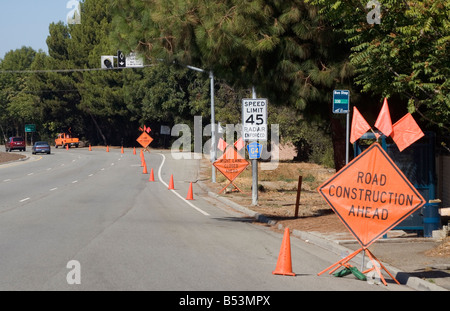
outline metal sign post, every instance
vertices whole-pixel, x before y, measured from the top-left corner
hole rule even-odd
[[[32,133],[31,140],[31,145],[33,145],[33,133],[36,132],[36,128],[35,124],[25,124],[25,141],[27,144],[27,133]]]
[[[338,114],[346,114],[346,164],[348,164],[349,160],[349,122],[350,100],[350,91],[348,90],[334,90],[333,93],[333,113]]]
[[[254,142],[267,140],[267,99],[257,99],[254,87],[252,89],[252,99],[243,99],[242,112],[242,132],[244,141],[249,141]],[[252,205],[258,205],[258,161],[256,157],[252,159]]]
[[[216,160],[216,138],[215,127],[216,129],[215,120],[215,111],[214,96],[215,98],[214,91],[214,75],[213,71],[209,71],[210,85],[211,108],[211,146],[210,155],[211,161],[213,164]],[[216,171],[214,165],[212,167],[212,182],[215,183],[216,181]],[[188,65],[187,68],[200,72],[204,72],[206,71],[202,69],[197,67],[191,66]]]
[[[256,206],[258,203],[258,160],[256,159],[252,159],[252,205]],[[255,99],[256,99],[256,94],[255,89],[256,88],[252,87],[252,98]]]

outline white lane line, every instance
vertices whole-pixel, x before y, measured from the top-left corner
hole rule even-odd
[[[24,202],[28,200],[30,200],[30,199],[28,196],[27,198],[20,200],[20,203]]]
[[[57,187],[53,188],[48,191],[54,191],[58,189]]]
[[[174,190],[169,190],[171,191],[186,203],[201,213],[206,216],[209,216],[209,214],[196,206],[187,200]],[[158,170],[158,176],[160,181],[168,188],[168,184],[167,184],[162,180],[161,175],[161,171],[164,164],[166,158],[165,157],[163,154],[159,154],[163,157],[163,160]]]
[[[12,180],[10,179],[7,179],[3,180],[3,182],[7,182]]]
[[[28,176],[30,176],[34,174],[35,173],[29,173]]]
[[[72,184],[79,182],[77,181],[79,180],[76,180],[72,181]]]
[[[88,177],[91,177],[95,174],[89,174]]]

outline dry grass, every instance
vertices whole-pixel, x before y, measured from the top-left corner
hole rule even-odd
[[[298,217],[315,216],[326,214],[332,211],[316,190],[320,185],[334,174],[334,170],[321,167],[317,164],[305,163],[280,162],[275,170],[263,170],[260,163],[258,167],[258,206],[252,206],[252,199],[251,191],[252,181],[252,169],[250,164],[236,179],[234,183],[242,192],[238,191],[231,185],[224,191],[229,199],[238,200],[240,204],[265,215],[278,218],[288,218],[295,216],[295,208],[299,178],[302,175],[302,181],[300,197],[300,204],[298,212]],[[218,192],[226,186],[229,182],[220,172],[217,172],[216,179],[217,184],[207,183],[210,187]],[[207,177],[210,170],[204,170]],[[211,165],[205,160],[204,166]]]
[[[450,236],[448,237],[446,237],[439,246],[426,252],[427,257],[428,256],[435,257],[450,257]]]

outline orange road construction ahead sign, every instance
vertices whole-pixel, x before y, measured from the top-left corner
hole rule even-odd
[[[362,246],[366,248],[377,239],[397,225],[407,217],[425,204],[425,200],[404,175],[378,143],[374,143],[366,150],[318,188],[319,192]]]
[[[147,148],[147,146],[154,140],[145,132],[143,132],[138,138],[137,140],[141,145],[143,148]]]
[[[239,155],[233,147],[229,147],[218,160],[216,160],[213,164],[230,182],[234,181],[238,175],[244,171],[249,164],[249,162]]]

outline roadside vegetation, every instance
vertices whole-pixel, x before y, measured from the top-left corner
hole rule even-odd
[[[269,124],[279,124],[282,142],[291,142],[297,149],[296,160],[316,163],[339,170],[345,163],[345,116],[331,114],[331,99],[333,89],[348,89],[351,93],[351,105],[356,106],[366,117],[369,123],[373,124],[385,97],[389,97],[392,119],[396,121],[408,111],[412,113],[423,129],[437,132],[437,145],[440,152],[448,152],[450,115],[449,77],[450,73],[448,0],[402,1],[398,0],[382,3],[380,24],[368,24],[366,1],[299,0],[283,1],[218,1],[156,0],[152,1],[124,0],[83,0],[81,4],[81,24],[51,23],[47,40],[48,53],[25,47],[9,52],[0,59],[0,144],[7,136],[23,135],[24,124],[36,124],[35,138],[52,142],[58,132],[70,132],[89,144],[135,146],[139,127],[146,125],[152,129],[153,147],[169,146],[176,137],[159,135],[161,125],[171,126],[182,123],[193,127],[194,116],[202,116],[203,125],[209,124],[211,118],[208,70],[214,71],[215,80],[215,121],[225,125],[241,123],[241,99],[251,96],[251,90],[254,86],[258,97],[269,98]],[[138,53],[145,58],[145,68],[114,70],[99,70],[101,55],[116,55],[118,50]],[[187,64],[205,69],[206,73],[189,70]]]

